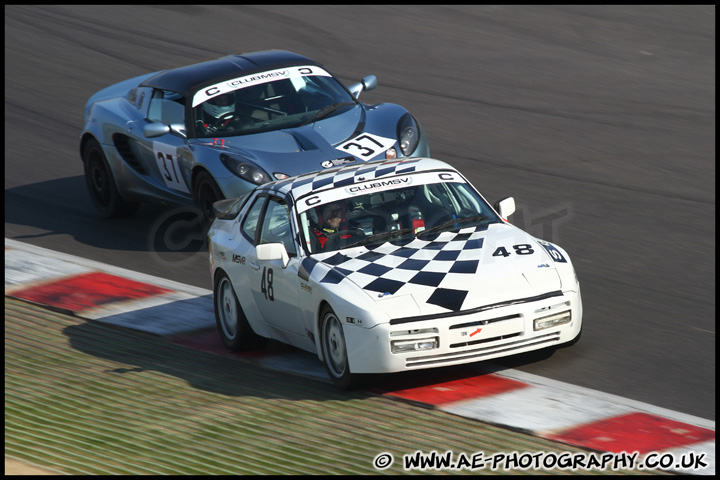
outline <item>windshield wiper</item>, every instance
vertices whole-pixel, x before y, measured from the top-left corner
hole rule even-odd
[[[419,237],[426,234],[444,229],[448,227],[453,226],[460,224],[473,222],[477,222],[490,218],[486,215],[476,215],[472,216],[458,219],[453,219],[443,222],[428,229],[418,232],[417,237]]]
[[[405,235],[414,231],[414,228],[407,228],[400,230],[394,230],[377,234],[345,246],[342,248],[349,248],[363,245],[377,241],[383,239],[394,236],[400,236]]]
[[[340,108],[347,106],[355,105],[355,102],[341,102],[335,103],[326,107],[321,110],[316,114],[309,119],[301,123],[300,126],[303,126],[320,120],[328,115],[334,111]]]

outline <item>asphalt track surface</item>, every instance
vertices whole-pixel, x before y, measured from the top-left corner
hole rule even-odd
[[[365,103],[389,102],[404,105],[421,121],[429,137],[432,155],[460,168],[490,201],[514,195],[519,212],[510,220],[535,235],[561,244],[571,254],[581,283],[585,316],[582,342],[544,358],[513,358],[503,363],[513,368],[713,420],[715,413],[715,6],[412,6],[5,6],[5,237],[200,287],[211,288],[206,254],[190,236],[185,249],[160,248],[152,238],[176,208],[145,205],[132,217],[107,221],[96,214],[85,187],[78,145],[84,103],[98,89],[133,76],[229,54],[272,48],[289,49],[321,61],[347,85],[369,74],[378,75],[379,87],[360,96]]]

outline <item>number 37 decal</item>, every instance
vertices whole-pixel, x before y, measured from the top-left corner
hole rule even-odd
[[[153,148],[155,156],[161,176],[167,187],[176,190],[182,191],[186,193],[191,193],[180,174],[177,156],[177,148],[160,142],[153,142]]]
[[[391,148],[395,144],[396,140],[367,133],[364,133],[336,147],[337,149],[346,154],[350,154],[363,160],[369,160]]]

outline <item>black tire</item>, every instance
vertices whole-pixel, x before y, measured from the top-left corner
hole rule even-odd
[[[84,170],[87,188],[93,203],[102,217],[110,218],[128,216],[135,212],[139,206],[139,202],[129,202],[123,199],[116,186],[111,170],[100,145],[92,138],[86,144],[83,151]]]
[[[358,376],[350,372],[346,346],[341,321],[329,306],[325,306],[321,313],[320,331],[321,339],[321,344],[324,362],[326,369],[333,384],[342,389],[352,389],[358,385]]]
[[[216,182],[208,172],[202,170],[197,173],[193,183],[193,196],[195,204],[202,213],[204,218],[208,225],[213,221],[215,217],[213,209],[213,205],[216,201],[226,199]]]
[[[220,272],[216,277],[213,294],[216,322],[219,334],[224,344],[229,350],[234,352],[250,350],[261,348],[267,343],[267,339],[256,334],[252,329],[241,307],[229,278],[224,272]]]

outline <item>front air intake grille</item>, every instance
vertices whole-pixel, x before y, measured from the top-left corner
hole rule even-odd
[[[125,135],[116,133],[113,137],[113,142],[117,151],[126,163],[134,170],[143,175],[148,175],[147,171],[139,161],[138,161],[129,144],[131,139]]]
[[[456,348],[475,345],[510,339],[521,335],[521,333],[512,333],[514,334],[505,335],[492,338],[483,339],[471,341],[452,344],[451,343],[450,348]]]
[[[512,319],[520,318],[522,316],[519,314],[513,314],[515,315],[510,315],[483,320],[476,321],[453,325],[449,327],[450,330],[455,329],[472,327],[477,326],[484,326],[489,324]]]
[[[442,354],[410,357],[406,359],[406,366],[409,368],[414,367],[437,366],[459,361],[465,362],[478,361],[499,356],[512,355],[530,347],[537,349],[546,347],[559,342],[560,338],[560,332],[556,332],[527,339],[516,340],[495,345]]]

